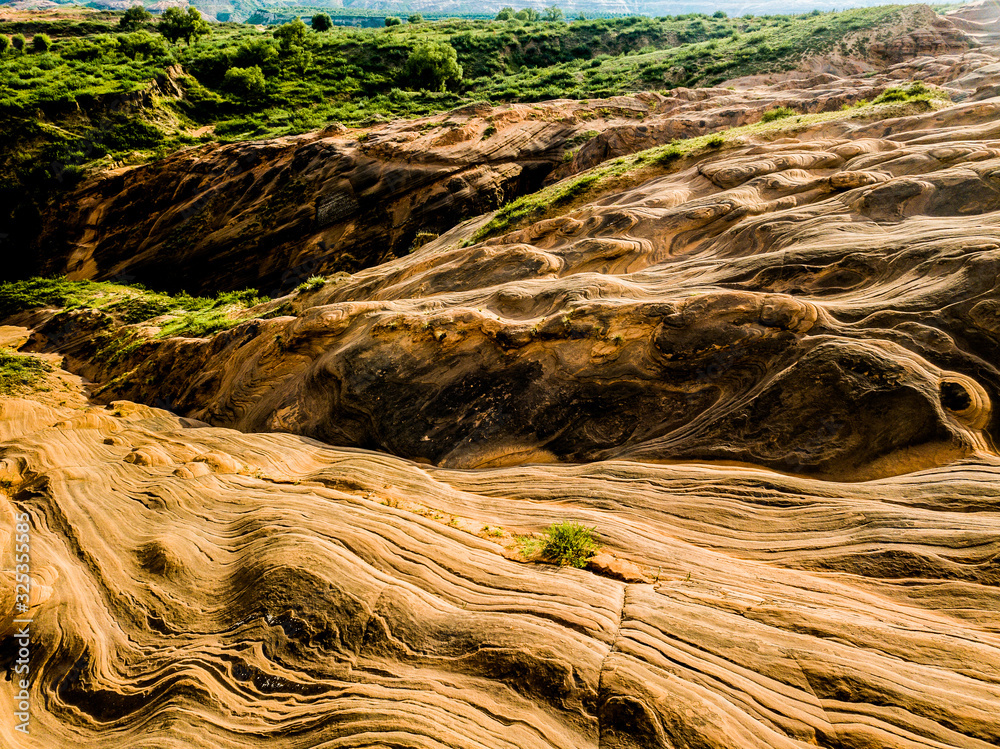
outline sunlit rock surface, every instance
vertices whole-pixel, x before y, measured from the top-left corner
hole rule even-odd
[[[0,631],[5,668],[14,669],[16,617],[31,617],[31,734],[15,731],[16,680],[0,682],[0,745],[30,748],[460,747],[524,749],[981,748],[1000,746],[1000,473],[994,403],[1000,396],[1000,101],[990,97],[997,59],[979,51],[914,61],[899,78],[932,71],[956,103],[899,117],[806,123],[786,138],[759,134],[621,175],[614,188],[583,196],[542,220],[476,239],[489,216],[437,227],[441,236],[395,260],[389,233],[365,235],[378,252],[322,287],[293,293],[260,307],[267,314],[207,339],[150,337],[112,362],[94,358],[95,314],[37,310],[0,329],[0,343],[66,364],[36,392],[0,398]],[[388,126],[353,146],[342,132],[180,154],[164,167],[190,170],[173,204],[151,182],[141,194],[164,200],[162,239],[184,228],[183,209],[218,189],[223,236],[178,244],[178,255],[152,244],[127,261],[116,223],[131,215],[112,188],[143,176],[137,169],[82,188],[74,265],[51,267],[94,278],[200,262],[276,280],[300,258],[318,259],[318,274],[342,262],[332,250],[317,253],[316,204],[291,202],[270,215],[248,177],[245,202],[215,167],[247,159],[252,177],[302,161],[304,179],[334,180],[345,152],[382,180],[429,134]],[[647,140],[638,122],[609,121],[568,160],[558,154],[587,121],[558,126],[511,107],[510,165],[539,148],[538,185],[673,138],[667,125],[693,113],[652,95],[620,104],[661,109],[662,139]],[[502,142],[478,112],[459,112],[467,166],[424,165],[452,214],[500,171],[477,165]],[[595,528],[604,549],[586,569],[552,566],[524,552],[518,541],[567,519]],[[704,101],[743,97],[756,115],[830,81],[706,92]],[[15,516],[29,517],[31,593],[24,612],[16,610]],[[238,229],[268,215],[287,230],[288,253],[237,243]],[[419,180],[399,193],[400,217],[411,216]],[[705,133],[724,121],[705,104]]]

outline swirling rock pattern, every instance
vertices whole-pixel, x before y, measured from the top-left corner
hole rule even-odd
[[[33,749],[316,747],[686,749],[983,749],[1000,745],[1000,463],[994,402],[1000,395],[1000,241],[1000,102],[987,96],[997,58],[979,52],[916,63],[968,94],[955,105],[878,122],[845,118],[802,127],[787,139],[755,138],[638,172],[544,220],[483,241],[472,241],[488,215],[457,226],[409,255],[261,306],[263,316],[207,339],[149,337],[111,363],[94,358],[96,313],[36,310],[0,329],[0,344],[35,352],[74,371],[51,374],[66,392],[0,399],[0,647],[7,670],[14,650],[14,517],[27,514],[31,539],[31,734],[14,731],[14,681],[0,681],[0,744]],[[604,549],[587,569],[557,568],[519,552],[517,540],[568,519],[595,528]],[[341,153],[340,133],[224,150],[223,160],[249,159],[253,175],[320,151]],[[95,218],[77,249],[81,275],[104,273],[108,235]],[[401,148],[377,137],[352,147],[374,161]],[[609,121],[611,149],[626,152],[644,141]],[[511,124],[563,143],[552,121]],[[183,200],[214,188],[208,163]],[[95,406],[82,375],[118,401]],[[290,222],[289,246],[314,235]],[[476,148],[493,148],[464,114]],[[618,102],[671,107],[652,95]],[[150,246],[148,261],[184,259]],[[261,270],[262,279],[278,275],[287,258]],[[451,127],[439,146],[466,136]],[[244,219],[262,215],[254,198]]]
[[[479,223],[463,225],[408,256],[282,301],[293,315],[249,322],[210,339],[151,340],[109,371],[90,361],[89,334],[82,314],[80,349],[63,348],[89,378],[111,384],[111,395],[154,404],[164,397],[188,417],[246,431],[285,431],[451,467],[611,459],[732,461],[836,479],[865,479],[914,471],[993,451],[999,428],[992,402],[1000,395],[996,220],[1000,207],[998,103],[989,99],[888,120],[862,121],[846,118],[808,126],[797,138],[753,142],[687,159],[677,167],[644,172],[623,187],[566,213],[470,246],[463,244]],[[48,326],[36,320],[36,347],[44,348]]]
[[[998,460],[981,458],[900,478],[860,484],[827,483],[747,468],[608,462],[577,466],[531,466],[471,472],[428,468],[382,454],[335,448],[290,434],[254,435],[184,423],[166,412],[124,404],[61,414],[62,422],[39,428],[29,408],[20,422],[14,400],[6,419],[21,432],[0,446],[0,468],[11,505],[32,518],[32,561],[41,594],[33,607],[32,734],[23,738],[3,724],[6,737],[22,747],[313,747],[317,746],[476,747],[989,747],[1000,741],[995,714],[1000,701]],[[647,571],[649,582],[628,584],[574,569],[527,565],[506,558],[500,545],[454,526],[531,532],[568,517],[598,527],[605,545]],[[418,513],[397,507],[403,499],[435,510]]]

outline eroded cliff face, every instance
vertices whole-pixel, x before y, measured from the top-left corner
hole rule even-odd
[[[503,106],[471,105],[444,115],[350,130],[337,125],[318,133],[259,142],[195,147],[148,165],[106,173],[69,193],[42,217],[43,232],[36,244],[36,274],[65,274],[72,278],[117,279],[195,293],[255,287],[277,296],[313,275],[357,271],[402,256],[427,239],[543,185],[627,152],[759,121],[766,110],[785,105],[803,113],[829,112],[874,97],[900,81],[916,78],[947,87],[955,99],[967,98],[975,92],[951,82],[996,60],[988,55],[966,52],[970,42],[956,31],[950,41],[884,56],[887,62],[908,60],[892,66],[866,67],[867,73],[845,78],[827,73],[801,76],[775,75],[763,86],[673,91],[600,100]],[[918,33],[939,34],[938,17],[928,9],[927,23],[900,35],[898,44]],[[957,54],[932,60],[925,55],[946,50]]]
[[[198,292],[255,287],[276,294],[286,292],[311,275],[358,271],[408,253],[419,233],[436,236],[462,220],[496,208],[514,196],[537,190],[567,147],[591,128],[604,126],[596,105],[522,105],[498,109],[474,105],[440,116],[353,132],[339,126],[320,133],[261,142],[194,148],[145,167],[108,174],[70,195],[63,205],[54,208],[41,241],[44,272],[66,273],[73,278],[124,278],[164,288]],[[649,112],[656,97],[627,100],[639,117]]]
[[[469,468],[534,461],[589,461],[609,459],[737,461],[795,473],[853,480],[910,472],[989,450],[998,430],[992,404],[1000,392],[996,226],[1000,201],[998,103],[985,99],[888,119],[839,117],[778,131],[749,131],[740,143],[621,173],[611,191],[584,198],[543,220],[492,238],[474,241],[486,218],[461,225],[410,255],[263,306],[264,316],[209,339],[150,339],[112,364],[95,362],[91,324],[106,324],[83,313],[67,338],[65,316],[35,326],[38,349],[62,348],[78,369],[107,387],[102,397],[168,404],[188,416],[239,430],[292,432],[336,444],[375,449],[437,465]],[[962,74],[969,60],[955,58]]]
[[[364,140],[339,132],[180,154],[164,163],[84,186],[63,231],[85,217],[65,269],[90,278],[192,267],[241,285],[293,284],[289,270],[314,261],[307,274],[355,270],[259,305],[255,318],[209,338],[157,338],[165,317],[126,327],[107,311],[38,309],[11,319],[0,340],[91,379],[54,371],[35,394],[0,398],[0,558],[5,579],[14,581],[14,514],[27,514],[31,532],[32,734],[22,741],[4,709],[0,732],[27,747],[433,747],[613,749],[997,746],[1000,742],[1000,471],[994,403],[1000,396],[1000,113],[998,59],[982,51],[915,61],[870,78],[787,77],[767,87],[480,110],[374,129]],[[676,137],[754,121],[775,105],[828,113],[916,76],[946,87],[955,101],[789,122],[653,161],[621,162],[614,172],[538,209],[544,217],[489,231],[491,214],[457,221],[481,204],[475,190],[504,180],[590,180],[592,167]],[[556,568],[525,552],[522,541],[566,519],[594,527],[605,550],[584,569]],[[0,634],[13,644],[13,582],[0,589]],[[417,226],[442,235],[404,256],[384,262]],[[107,331],[135,337],[113,356],[97,356],[98,339]],[[136,240],[116,224],[137,215]],[[143,219],[137,207],[151,201],[164,210]],[[276,200],[295,179],[305,192]],[[370,210],[397,217],[369,226]],[[260,243],[241,243],[258,221]]]

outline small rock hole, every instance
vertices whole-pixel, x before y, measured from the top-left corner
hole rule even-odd
[[[943,407],[951,411],[958,412],[964,411],[971,406],[972,400],[968,391],[960,383],[949,381],[941,383],[940,394],[940,400]]]

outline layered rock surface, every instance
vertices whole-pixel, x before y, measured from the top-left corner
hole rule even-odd
[[[617,156],[671,141],[757,122],[767,110],[784,105],[804,113],[828,112],[872,98],[901,81],[917,79],[946,87],[956,100],[974,97],[984,83],[968,77],[998,61],[957,38],[940,47],[917,48],[897,56],[904,62],[847,76],[832,75],[822,65],[812,74],[775,74],[738,88],[686,89],[597,100],[501,106],[473,105],[442,115],[351,130],[337,126],[318,133],[252,143],[214,144],[186,150],[152,164],[106,173],[71,192],[42,218],[44,229],[36,249],[39,261],[31,273],[140,282],[157,288],[201,292],[256,287],[271,294],[283,293],[313,275],[356,271],[404,255],[424,240],[550,182]],[[955,53],[928,58],[930,50]]]
[[[997,460],[985,457],[877,483],[842,484],[787,477],[757,469],[616,462],[464,472],[428,468],[382,454],[345,450],[287,434],[252,435],[180,421],[167,412],[128,405],[71,412],[52,409],[40,425],[28,401],[6,400],[2,417],[21,431],[4,442],[0,463],[9,503],[32,517],[33,625],[32,735],[13,739],[19,747],[451,746],[456,747],[988,747],[1000,742],[995,715],[1000,699]],[[532,532],[565,518],[596,526],[606,545],[645,570],[648,582],[622,583],[582,570],[528,565],[506,558],[495,533]],[[10,710],[4,709],[3,733],[11,741]]]
[[[561,214],[481,242],[470,239],[484,219],[462,225],[408,256],[270,304],[271,319],[250,321],[212,339],[151,339],[111,365],[95,363],[86,313],[66,341],[66,317],[36,322],[35,348],[67,352],[77,369],[107,386],[107,396],[163,404],[194,418],[246,431],[283,431],[451,467],[610,459],[734,461],[838,479],[863,479],[927,468],[991,450],[998,431],[992,404],[1000,392],[996,223],[1000,206],[998,102],[984,99],[891,119],[837,119],[802,125],[791,138],[749,134],[741,144],[621,175],[613,191],[566,206]]]
[[[141,342],[112,360],[95,358],[95,334],[108,318],[88,311],[35,310],[0,331],[0,345],[24,347],[91,379],[109,406],[87,403],[86,382],[62,372],[52,376],[70,391],[0,399],[1,653],[13,664],[13,513],[27,513],[31,526],[32,733],[14,733],[12,682],[0,683],[0,742],[19,747],[396,747],[661,749],[990,747],[1000,745],[1000,460],[996,452],[1000,348],[1000,100],[988,97],[996,58],[977,52],[909,63],[949,88],[958,103],[879,118],[809,120],[784,131],[748,130],[725,145],[634,168],[523,225],[483,238],[489,215],[462,223],[410,254],[262,305],[256,318],[210,338],[156,338],[156,321],[131,328]],[[218,190],[216,206],[239,226],[268,215],[253,181],[300,163],[302,179],[330,187],[348,156],[378,176],[423,139],[465,131],[466,171],[499,142],[478,113],[465,111],[466,124],[434,135],[387,126],[354,147],[338,133],[179,155],[163,169],[187,169],[175,195],[182,206]],[[604,134],[564,163],[558,154],[588,122],[577,117],[589,105],[552,103],[536,112],[567,112],[568,124],[533,118],[527,107],[489,112],[514,118],[504,138],[571,181],[593,164],[649,146],[639,121],[602,119]],[[123,198],[97,193],[139,177],[133,171],[92,186],[74,272],[99,276],[230,256],[238,273],[238,244],[189,242],[167,256],[153,242],[129,265],[108,216],[130,217]],[[820,81],[617,100],[621,107],[663,108],[661,126],[701,115],[709,133],[737,96],[755,113],[826,90]],[[587,569],[554,568],[519,551],[518,540],[566,519],[594,527],[605,550]],[[322,258],[309,274],[338,267],[336,253],[314,254],[316,204],[293,201],[273,214],[293,249],[258,272],[277,281],[296,258]],[[898,71],[812,111],[829,111],[913,75]],[[249,176],[213,183],[208,163],[240,164]],[[432,148],[427,180],[457,179]],[[164,226],[186,227],[165,196]],[[413,205],[409,186],[393,205]]]

